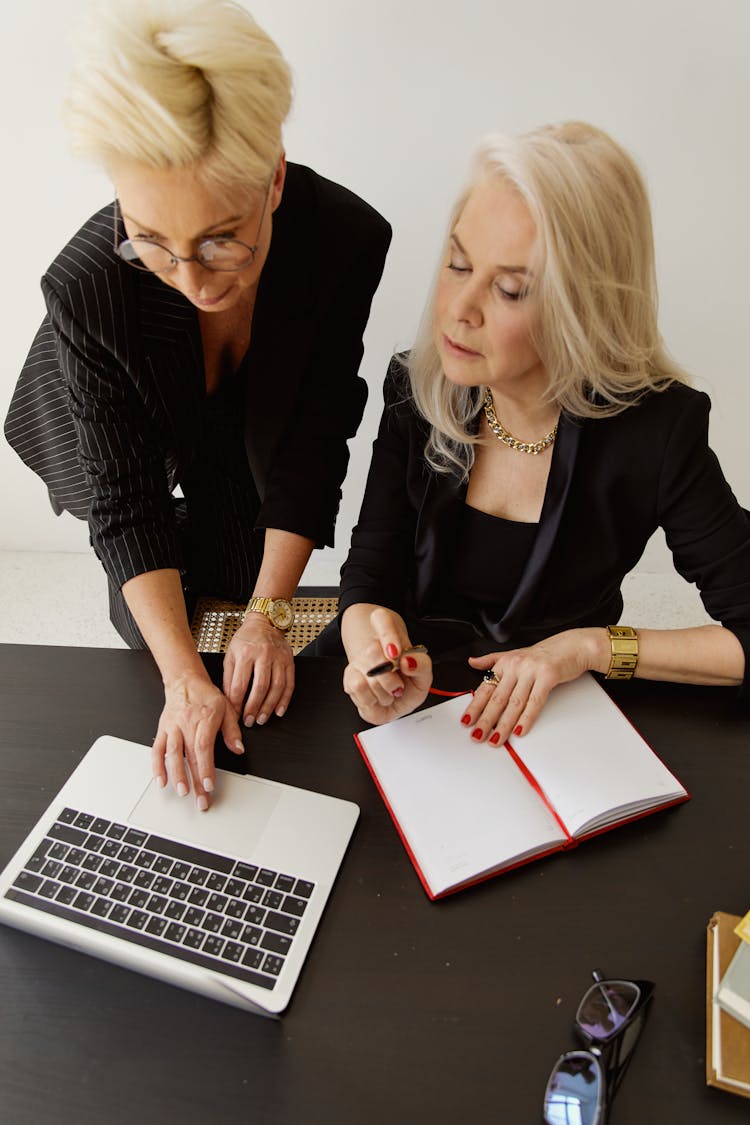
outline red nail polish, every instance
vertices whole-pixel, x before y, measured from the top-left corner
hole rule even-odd
[[[390,660],[394,660],[398,658],[399,654],[398,649],[395,644],[390,643],[386,647],[385,651]]]
[[[479,742],[483,737],[483,732],[481,728],[477,727],[472,733],[471,737]]]
[[[500,740],[499,732],[495,732],[489,737],[489,742],[494,745],[498,744]]]
[[[519,736],[523,733],[523,729],[521,725],[517,725],[513,732],[515,736]]]
[[[471,718],[469,714],[464,714],[461,719],[461,723],[464,725],[470,725],[471,721]]]
[[[407,667],[411,670],[415,670],[417,667],[417,661],[411,656],[407,656],[406,659]]]

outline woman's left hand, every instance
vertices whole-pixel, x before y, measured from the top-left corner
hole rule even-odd
[[[605,630],[593,628],[571,629],[552,636],[530,647],[469,658],[469,663],[477,670],[494,673],[499,684],[482,682],[461,719],[476,741],[488,740],[494,745],[502,745],[511,734],[521,735],[528,732],[542,709],[550,692],[556,685],[573,680],[588,670],[607,670],[610,647]]]
[[[293,654],[286,636],[261,614],[249,613],[233,637],[225,656],[223,670],[223,691],[246,726],[262,725],[275,713],[279,718],[285,713],[294,691],[294,663]],[[252,679],[251,689],[245,700]]]

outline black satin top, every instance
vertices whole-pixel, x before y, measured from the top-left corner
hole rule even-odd
[[[479,608],[499,620],[505,612],[517,588],[532,548],[538,527],[537,523],[520,523],[491,515],[464,504],[459,530],[445,582],[445,592],[461,615],[474,622]]]

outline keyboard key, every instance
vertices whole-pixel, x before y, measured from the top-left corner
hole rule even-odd
[[[96,873],[88,871],[82,871],[78,876],[76,880],[76,886],[77,886],[86,890],[90,889],[96,881],[97,877]]]
[[[210,893],[201,887],[195,887],[190,893],[187,900],[193,905],[201,906],[205,905]]]
[[[261,967],[262,971],[273,976],[278,976],[284,964],[284,959],[274,954],[269,953],[266,956]]]
[[[195,928],[187,929],[183,944],[192,949],[200,949],[206,936],[203,932]]]
[[[243,927],[239,921],[232,919],[227,919],[222,927],[221,932],[223,936],[235,939],[239,937]]]
[[[215,933],[219,931],[225,919],[220,915],[212,913],[207,913],[203,922],[203,927],[207,932]]]
[[[246,914],[246,921],[258,925],[262,925],[267,911],[260,906],[252,905],[248,907]]]
[[[87,836],[87,832],[79,828],[59,823],[54,823],[50,828],[48,832],[49,837],[62,840],[72,845],[81,846],[84,842]]]
[[[169,856],[177,860],[181,860],[202,868],[229,874],[235,864],[232,859],[169,839],[151,835],[148,839],[148,846],[153,850]]]
[[[139,853],[136,847],[126,845],[121,848],[117,858],[123,863],[129,864],[133,864]]]
[[[182,903],[176,900],[169,900],[164,912],[165,916],[176,921],[180,921],[183,917],[187,907]]]
[[[91,852],[99,852],[100,848],[106,842],[103,836],[95,834],[89,834],[83,844],[84,849]]]
[[[94,896],[87,892],[82,891],[77,894],[73,904],[76,908],[84,911],[88,911],[94,902]]]
[[[116,840],[122,840],[127,830],[127,826],[122,824],[115,823],[111,824],[106,834],[107,836]]]
[[[286,955],[292,943],[292,938],[286,935],[267,930],[264,934],[260,944],[263,949],[269,951],[283,955]]]
[[[206,912],[195,907],[189,907],[184,916],[184,920],[187,925],[193,927],[198,927],[202,922]]]
[[[261,901],[264,891],[262,887],[253,884],[248,886],[246,890],[243,894],[243,898],[247,901],[254,903],[257,903]]]
[[[143,846],[148,837],[147,833],[142,831],[130,828],[125,833],[124,839],[127,844],[131,844],[138,848]]]
[[[211,872],[209,875],[205,885],[209,890],[219,892],[223,891],[227,882],[226,876],[223,875],[216,872]]]
[[[181,942],[188,928],[175,922],[173,922],[168,925],[164,935],[166,939],[177,943]]]
[[[294,894],[299,897],[309,899],[314,888],[314,883],[298,879],[294,889]]]
[[[295,916],[277,913],[269,911],[266,920],[266,928],[290,935],[295,935],[299,925],[299,919]]]
[[[62,810],[57,819],[66,824],[71,824],[74,822],[77,815],[77,811],[67,807]]]
[[[130,908],[120,903],[114,904],[109,916],[109,920],[121,923],[125,922],[130,912]]]
[[[243,862],[238,862],[235,866],[234,873],[237,877],[250,882],[255,880],[258,870],[257,866],[248,864]]]
[[[147,891],[140,889],[136,889],[132,891],[128,900],[130,905],[139,909],[145,906],[150,896]]]
[[[48,879],[44,881],[38,891],[39,895],[45,898],[51,899],[55,897],[61,887],[60,883]]]
[[[78,893],[77,888],[69,885],[62,885],[61,888],[56,897],[56,901],[61,902],[67,905],[72,903]]]
[[[160,874],[165,874],[169,872],[173,865],[173,861],[171,858],[158,854],[153,864],[153,870]]]
[[[188,882],[193,885],[202,886],[206,883],[209,873],[208,871],[199,867],[193,867],[188,876]]]
[[[152,888],[153,891],[158,894],[168,894],[171,889],[173,884],[172,880],[163,875],[159,875],[154,881]]]
[[[94,819],[92,815],[79,812],[74,821],[75,826],[82,829],[88,829],[92,823]]]
[[[218,912],[224,911],[228,901],[227,896],[214,893],[211,894],[206,903],[207,909]]]
[[[238,899],[231,899],[228,903],[225,910],[226,915],[232,918],[239,919],[243,917],[247,908],[247,904]]]
[[[137,855],[135,861],[136,866],[143,869],[150,869],[156,857],[155,853],[144,850]]]
[[[148,919],[148,915],[139,910],[133,910],[130,915],[128,922],[129,927],[136,930],[142,930],[144,927]]]
[[[158,916],[151,917],[146,926],[146,932],[157,936],[161,936],[168,924],[167,920],[165,918]]]
[[[116,882],[112,889],[111,896],[116,902],[126,902],[131,891],[131,887],[127,884],[120,882]]]
[[[300,917],[303,915],[308,903],[306,899],[287,895],[284,900],[281,906],[282,911]]]
[[[294,877],[280,873],[275,883],[275,888],[285,893],[289,893],[293,891],[295,886],[295,881]]]
[[[263,932],[260,928],[253,926],[245,926],[240,936],[242,942],[250,946],[258,946]]]
[[[188,896],[190,892],[190,885],[183,882],[175,882],[169,893],[171,897],[181,901],[184,901]]]
[[[72,848],[69,852],[67,857],[68,863],[79,866],[84,862],[86,856],[82,849],[76,848]]]
[[[284,897],[280,891],[268,890],[265,894],[262,901],[263,905],[275,910],[279,909]]]
[[[259,871],[255,881],[265,887],[272,887],[277,877],[277,872],[264,868]]]
[[[145,889],[150,889],[154,881],[155,876],[149,870],[140,870],[136,875],[134,881],[135,886]]]
[[[42,877],[37,874],[22,870],[16,877],[12,885],[30,893],[35,893],[43,882]]]
[[[185,880],[190,872],[190,865],[184,862],[176,862],[172,869],[171,874],[174,879],[181,880]]]
[[[223,959],[236,963],[240,961],[244,951],[242,946],[237,943],[232,941],[228,941],[225,946],[221,955]]]
[[[240,897],[245,889],[246,885],[244,881],[236,878],[232,878],[227,881],[224,889],[226,894],[235,898]],[[215,889],[222,889],[220,888],[212,888]]]
[[[64,860],[70,850],[70,846],[59,841],[53,843],[49,849],[48,856],[50,859],[57,860]]]
[[[106,898],[98,897],[92,906],[91,913],[100,917],[107,917],[114,904]]]
[[[114,884],[113,880],[104,878],[100,876],[92,888],[92,891],[96,894],[105,896],[109,895]]]
[[[61,869],[59,876],[59,881],[70,884],[75,881],[79,873],[79,869],[68,864],[66,864]]]
[[[264,955],[260,949],[247,949],[242,958],[242,964],[253,969],[259,969]]]
[[[203,952],[217,957],[219,956],[224,945],[224,939],[212,934],[210,934],[205,940],[203,948]]]
[[[100,875],[107,878],[114,878],[119,876],[120,864],[112,859],[107,859],[102,864],[99,870]]]
[[[103,818],[95,818],[90,826],[91,832],[103,835],[107,833],[111,825],[110,821]]]
[[[87,871],[97,872],[103,863],[102,857],[94,853],[88,853],[84,859],[82,865]]]
[[[110,857],[116,857],[120,851],[121,846],[118,841],[111,839],[106,839],[100,850],[101,854]]]
[[[42,869],[41,874],[49,878],[57,878],[63,866],[59,861],[48,860]]]
[[[146,906],[146,908],[149,912],[157,914],[162,914],[168,902],[167,897],[152,894]]]
[[[39,871],[46,861],[48,853],[51,855],[52,848],[58,846],[67,848],[67,845],[61,844],[54,844],[49,840],[44,840],[37,848],[33,854],[26,863],[25,866],[28,870]]]

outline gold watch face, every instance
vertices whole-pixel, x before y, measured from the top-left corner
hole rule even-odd
[[[288,629],[291,625],[293,620],[294,614],[293,608],[290,602],[284,599],[275,599],[270,604],[268,612],[269,617],[274,626],[282,630]]]

